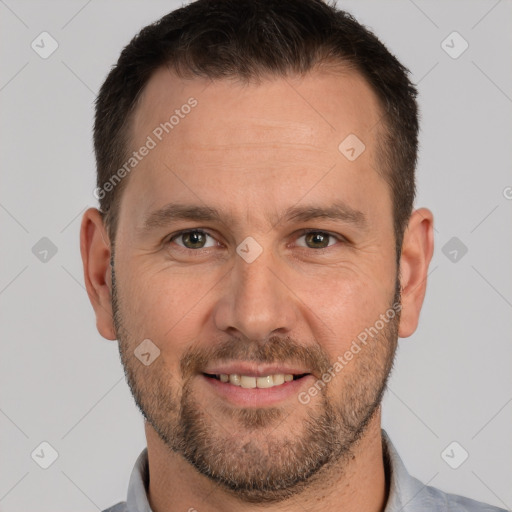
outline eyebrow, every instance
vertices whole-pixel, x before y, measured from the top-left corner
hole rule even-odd
[[[163,207],[149,214],[144,222],[143,226],[144,230],[149,230],[166,226],[174,221],[183,220],[189,220],[205,222],[211,221],[224,222],[221,213],[215,208],[204,206],[190,205],[178,203],[169,203]]]
[[[184,220],[202,222],[218,222],[224,224],[232,224],[237,223],[231,214],[224,213],[213,207],[179,203],[170,203],[150,213],[146,218],[143,224],[143,230],[150,230],[164,227],[175,221]],[[351,207],[342,201],[337,201],[327,206],[307,205],[302,206],[298,205],[288,208],[274,225],[286,222],[305,222],[318,219],[325,219],[339,221],[351,224],[360,229],[366,229],[368,225],[367,219],[364,213]]]
[[[322,219],[336,220],[351,224],[361,229],[365,229],[368,224],[366,216],[363,212],[353,208],[341,201],[337,201],[329,206],[295,206],[287,209],[283,217],[284,221],[306,222],[311,220]]]

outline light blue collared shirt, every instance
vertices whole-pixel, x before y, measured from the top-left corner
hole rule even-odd
[[[409,474],[386,432],[382,428],[382,434],[385,469],[389,477],[389,491],[387,504],[383,512],[506,512],[506,510],[489,505],[461,496],[446,493],[436,488],[422,484],[419,480]],[[138,457],[131,475],[128,488],[127,501],[118,503],[102,512],[152,512],[147,499],[147,488],[149,481],[149,474],[147,448],[145,448]]]

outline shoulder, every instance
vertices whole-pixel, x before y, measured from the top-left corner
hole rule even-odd
[[[420,500],[426,505],[434,506],[433,510],[437,510],[449,512],[505,512],[507,510],[497,507],[462,496],[444,492],[437,488],[429,486],[425,486],[423,489]]]
[[[490,505],[462,496],[445,492],[437,488],[423,484],[420,480],[409,474],[397,451],[386,432],[382,430],[384,464],[387,478],[389,482],[389,491],[388,500],[385,512],[430,512],[434,511],[441,512],[507,512],[504,509]]]
[[[102,511],[103,512],[126,512],[128,511],[127,504],[126,502],[120,502]]]

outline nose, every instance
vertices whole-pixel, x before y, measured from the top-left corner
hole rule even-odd
[[[231,272],[226,278],[221,294],[214,311],[214,320],[217,328],[232,335],[240,334],[248,339],[264,342],[269,336],[277,334],[286,335],[292,330],[298,319],[298,299],[289,286],[285,281],[285,274],[282,263],[278,261],[271,252],[264,250],[262,254],[255,260],[249,263],[237,255]]]

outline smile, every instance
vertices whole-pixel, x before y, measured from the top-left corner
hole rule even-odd
[[[293,380],[297,380],[307,375],[306,373],[297,375],[289,374],[273,374],[265,376],[255,376],[235,374],[209,374],[205,373],[205,377],[216,379],[223,383],[229,384],[247,389],[260,388],[269,388],[283,385],[285,382],[289,382]]]

